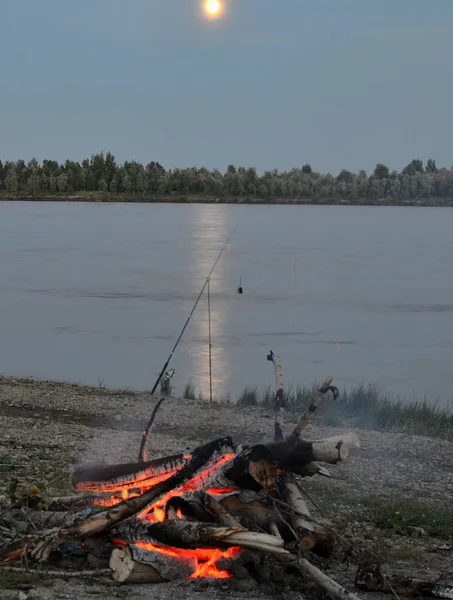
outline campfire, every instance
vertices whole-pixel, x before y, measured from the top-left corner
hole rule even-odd
[[[65,574],[107,572],[118,583],[153,583],[196,578],[267,580],[271,571],[284,579],[310,579],[338,598],[355,598],[308,560],[310,554],[328,558],[333,551],[335,538],[331,524],[312,518],[304,498],[302,485],[303,477],[329,476],[329,471],[318,463],[334,464],[347,459],[350,448],[359,446],[354,434],[314,441],[303,440],[300,433],[312,419],[323,396],[329,391],[337,398],[337,390],[331,386],[332,378],[327,379],[289,437],[283,439],[282,428],[284,413],[281,373],[277,357],[272,353],[268,358],[274,362],[277,381],[274,441],[253,445],[236,445],[229,436],[217,439],[195,449],[189,454],[179,454],[136,463],[105,465],[81,464],[71,474],[74,496],[54,498],[38,511],[37,504],[43,500],[36,496],[29,497],[25,506],[10,509],[26,515],[34,530],[22,538],[7,544],[0,551],[0,565],[9,565],[26,560],[28,566],[44,563],[53,570],[63,570]]]

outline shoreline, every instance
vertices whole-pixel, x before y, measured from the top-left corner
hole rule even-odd
[[[305,438],[309,441],[354,431],[360,442],[360,448],[352,450],[347,460],[336,465],[326,465],[331,477],[304,478],[304,489],[328,517],[334,519],[340,534],[351,543],[380,558],[384,571],[401,576],[432,580],[446,572],[451,562],[451,552],[438,550],[452,537],[451,501],[453,442],[419,435],[360,429],[354,423],[333,425],[324,423],[320,414],[306,429]],[[23,490],[39,483],[49,497],[72,493],[68,476],[75,465],[81,462],[115,463],[136,460],[143,425],[154,405],[147,394],[122,390],[110,390],[60,382],[42,381],[0,376],[0,425],[2,432],[0,443],[0,512],[8,505],[8,488],[13,481]],[[258,406],[237,406],[206,401],[168,398],[162,405],[149,439],[148,450],[151,457],[170,455],[177,451],[189,451],[207,441],[230,434],[237,443],[253,444],[273,437],[274,415],[269,409]],[[54,580],[47,585],[32,575],[31,585],[43,600],[58,600],[69,592],[83,600],[90,598],[83,582]],[[196,588],[206,582],[162,584],[162,594],[173,592],[182,600],[207,599],[206,588]],[[346,570],[342,561],[332,558],[326,571],[341,584],[352,588],[356,564]],[[11,590],[21,583],[21,575],[14,577],[0,571],[0,588]],[[137,585],[130,594],[135,600],[149,598],[150,587]],[[293,430],[297,415],[287,413],[283,425],[285,437]],[[112,586],[97,582],[99,598],[112,598]],[[245,598],[226,587],[219,596],[221,600]],[[272,595],[258,590],[247,597],[271,600]],[[366,597],[374,600],[385,597],[370,592]],[[296,600],[297,594],[288,593],[288,599]]]
[[[347,541],[381,562],[384,573],[425,580],[435,580],[447,572],[451,562],[451,552],[439,550],[452,538],[451,500],[453,443],[420,435],[359,429],[355,424],[326,424],[318,414],[305,431],[304,439],[313,440],[353,432],[359,440],[360,448],[352,449],[347,460],[327,467],[331,477],[304,478],[304,489],[320,509],[326,517],[335,521],[338,532]],[[136,460],[143,425],[154,405],[148,394],[123,390],[111,390],[61,382],[43,381],[0,376],[0,512],[8,507],[9,487],[13,482],[18,490],[28,490],[39,484],[48,497],[72,494],[69,473],[80,462],[124,463]],[[150,457],[168,456],[178,451],[189,451],[207,441],[230,435],[236,443],[254,444],[273,438],[274,414],[268,408],[257,406],[237,406],[206,401],[168,398],[162,405],[147,443]],[[83,581],[52,579],[46,582],[31,572],[29,584],[43,600],[59,600],[69,594],[82,600],[90,600],[90,591]],[[172,593],[182,600],[205,600],[210,597],[209,582],[195,580],[159,584],[162,595]],[[325,571],[342,585],[352,589],[356,563],[346,569],[340,558],[332,557]],[[14,592],[23,582],[23,575],[12,575],[0,570],[0,589]],[[129,594],[136,600],[144,600],[159,589],[137,584]],[[96,583],[97,597],[108,600],[115,590],[110,581]],[[241,600],[246,596],[226,587],[218,590],[218,600]],[[283,424],[284,436],[290,435],[299,416],[295,413],[286,413]],[[257,587],[246,599],[272,600],[272,593]],[[374,592],[365,595],[370,600],[384,600],[388,597]],[[300,593],[287,593],[288,600],[296,600]]]
[[[19,196],[15,195],[5,196],[0,196],[0,202],[47,202],[100,203],[105,204],[114,203],[137,204],[220,204],[243,205],[319,206],[369,206],[392,207],[425,207],[448,208],[453,207],[453,199],[445,199],[444,203],[440,203],[437,198],[429,198],[425,200],[410,200],[385,198],[381,199],[372,199],[366,198],[355,201],[335,198],[318,198],[302,199],[280,198],[225,197],[168,196],[156,197],[144,197],[117,195],[113,196],[99,194],[87,195],[69,194],[71,195],[35,196]]]

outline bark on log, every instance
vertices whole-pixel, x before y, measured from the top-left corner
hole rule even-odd
[[[209,494],[204,494],[205,503],[210,509],[217,517],[221,525],[226,526],[232,528],[241,529],[245,528],[228,512],[224,506],[223,506]]]
[[[289,506],[293,509],[294,513],[291,519],[291,525],[298,535],[300,546],[304,549],[308,549],[319,555],[327,558],[331,555],[334,549],[334,538],[331,532],[321,525],[314,523],[311,519],[308,508],[295,482],[286,476],[284,485],[286,500]]]
[[[71,482],[74,488],[81,491],[98,491],[100,487],[106,492],[113,492],[136,487],[141,488],[146,487],[154,478],[170,475],[184,467],[190,461],[190,456],[179,454],[163,457],[149,461],[107,465],[101,464],[85,464],[79,465],[72,471]]]
[[[183,548],[222,543],[232,546],[239,546],[274,553],[288,553],[282,547],[284,542],[269,534],[222,526],[210,523],[204,523],[181,520],[173,520],[160,523],[147,524],[142,522],[130,522],[122,524],[114,530],[113,534],[118,539],[124,541],[132,539],[145,543],[157,540],[163,545]]]
[[[141,563],[135,562],[128,547],[113,549],[110,560],[110,568],[112,572],[112,578],[119,583],[137,583],[141,584],[152,583],[160,583],[168,581],[162,577],[153,566]]]
[[[275,403],[274,440],[279,441],[284,439],[283,429],[284,413],[285,406],[284,387],[282,370],[280,358],[271,350],[267,356],[267,360],[273,362],[275,374],[276,390]]]
[[[275,482],[277,475],[276,465],[272,462],[272,457],[268,448],[264,445],[256,445],[240,453],[224,471],[225,477],[236,485],[240,489],[248,489],[257,491],[270,486]]]
[[[326,441],[310,442],[306,442],[296,438],[292,438],[279,442],[268,443],[266,447],[270,450],[272,459],[276,462],[280,468],[291,471],[293,467],[299,468],[311,462],[316,461],[335,464],[336,462],[346,460],[348,456],[348,448],[341,442],[330,442]]]

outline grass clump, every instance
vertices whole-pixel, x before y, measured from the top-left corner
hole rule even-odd
[[[336,427],[352,423],[357,428],[407,433],[413,435],[424,435],[449,440],[453,439],[453,411],[449,408],[442,408],[435,402],[431,402],[426,398],[410,402],[385,393],[376,385],[359,384],[351,388],[342,390],[338,401],[334,403],[328,395],[316,412],[320,423]],[[300,414],[308,408],[319,387],[318,385],[306,386],[289,386],[286,396],[286,407],[289,412]],[[246,388],[238,399],[238,404],[244,406],[260,406],[270,409],[274,407],[274,394],[269,388],[262,393],[255,388]]]
[[[186,384],[183,391],[183,397],[184,399],[195,400],[196,398],[196,392],[194,384],[190,381],[186,383]]]
[[[370,499],[364,503],[370,512],[372,521],[376,527],[383,530],[392,531],[395,533],[405,535],[410,531],[410,527],[422,527],[429,535],[443,539],[450,539],[453,535],[453,513],[450,506],[443,504],[438,504],[421,500],[402,498],[388,499],[390,500],[376,502],[376,499]]]

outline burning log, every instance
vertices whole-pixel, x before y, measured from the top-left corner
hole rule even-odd
[[[192,456],[177,454],[172,456],[164,457],[142,463],[131,463],[108,465],[80,465],[74,469],[71,478],[71,482],[74,488],[81,491],[98,491],[100,484],[105,492],[116,492],[135,487],[140,488],[146,487],[150,482],[157,483],[157,479],[164,480],[185,466]]]
[[[288,553],[283,548],[284,543],[273,535],[247,530],[243,528],[233,528],[211,523],[196,522],[176,519],[157,523],[149,524],[137,522],[127,522],[122,524],[112,532],[113,536],[121,541],[133,539],[142,544],[150,543],[156,545],[156,539],[161,544],[171,547],[185,548],[212,545],[218,543],[255,549],[267,552],[278,553]]]

